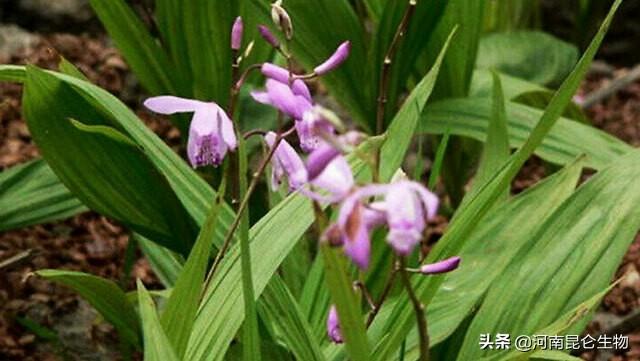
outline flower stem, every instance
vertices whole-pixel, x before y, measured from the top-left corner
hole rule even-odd
[[[427,327],[427,323],[424,306],[415,293],[413,287],[409,278],[409,274],[406,270],[404,257],[400,259],[401,264],[399,270],[402,282],[412,303],[414,310],[416,316],[419,334],[420,354],[420,361],[429,361],[430,357],[429,352],[429,339]]]
[[[375,303],[367,318],[366,325],[367,329],[371,325],[381,308],[387,297],[393,287],[394,282],[400,266],[399,262],[395,262],[394,266],[389,275],[383,290],[379,297],[378,302]]]
[[[400,41],[404,35],[417,6],[417,0],[409,0],[406,10],[383,60],[378,89],[377,107],[376,116],[376,134],[379,135],[383,133],[384,129],[385,108],[388,100],[387,95],[392,64]],[[376,152],[375,159],[375,168],[373,172],[373,178],[374,182],[379,182],[379,171],[381,159],[380,149]]]
[[[414,13],[417,5],[417,0],[409,0],[409,2],[402,19],[398,27],[391,43],[384,58],[381,73],[379,85],[379,92],[377,102],[378,105],[376,115],[376,133],[380,135],[383,131],[384,125],[385,106],[387,102],[387,91],[392,64],[400,41],[404,36],[407,28]]]

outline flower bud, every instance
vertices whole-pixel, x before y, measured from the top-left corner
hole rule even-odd
[[[291,40],[293,36],[293,29],[292,22],[290,17],[286,11],[282,6],[282,0],[279,0],[271,5],[271,13],[272,19],[274,23],[284,34],[287,40]]]
[[[323,63],[319,65],[314,69],[314,73],[318,75],[322,75],[329,72],[333,70],[342,64],[346,60],[349,55],[351,47],[351,43],[348,41],[342,43],[330,57]]]
[[[336,308],[334,305],[331,305],[327,319],[327,334],[331,341],[337,344],[343,343],[343,339],[341,331],[340,324]]]
[[[280,44],[278,40],[275,36],[269,29],[269,28],[264,25],[259,25],[258,28],[260,34],[262,38],[275,48],[279,48]]]
[[[460,265],[461,258],[457,256],[453,257],[435,263],[423,265],[419,268],[421,274],[437,274],[450,272],[454,270]]]
[[[234,50],[240,50],[242,41],[243,33],[243,23],[242,19],[239,15],[233,24],[231,34],[231,49]]]

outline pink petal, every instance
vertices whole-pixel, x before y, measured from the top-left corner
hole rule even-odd
[[[315,68],[314,72],[319,75],[322,75],[336,68],[342,64],[348,57],[350,52],[351,47],[351,43],[348,41],[342,43],[330,57],[326,61]]]
[[[207,103],[201,101],[171,96],[159,96],[155,97],[149,98],[144,102],[145,107],[157,113],[164,114],[171,114],[185,112],[193,112],[202,107],[207,105]]]
[[[461,257],[455,256],[457,257],[452,257],[435,263],[423,265],[420,268],[420,272],[424,274],[438,274],[443,273],[450,272],[456,269],[459,265],[461,261]]]

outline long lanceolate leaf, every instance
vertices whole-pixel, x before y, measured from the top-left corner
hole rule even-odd
[[[72,192],[91,208],[120,221],[142,234],[174,249],[183,252],[189,249],[194,232],[186,212],[166,181],[135,143],[115,129],[98,123],[102,116],[75,95],[72,89],[54,78],[50,78],[41,70],[30,68],[27,75],[24,97],[24,111],[32,136],[55,173]],[[49,106],[47,99],[54,101],[57,106]],[[83,119],[86,124],[72,119]]]
[[[511,157],[509,161],[494,178],[479,190],[464,208],[460,209],[454,217],[447,232],[430,253],[426,262],[431,262],[450,256],[458,254],[467,239],[476,226],[478,221],[492,206],[502,191],[510,182],[520,168],[542,141],[570,101],[592,60],[621,1],[619,0],[614,3],[609,14],[589,47],[574,70],[557,92],[547,109],[523,146]],[[379,343],[374,352],[374,360],[388,360],[399,347],[413,325],[413,315],[407,298],[403,298],[394,306],[394,310],[386,320],[379,319],[375,322],[385,322],[381,333],[375,336]],[[442,278],[436,277],[426,277],[418,280],[415,286],[420,297],[427,305],[443,282]]]
[[[211,209],[186,262],[176,282],[170,297],[162,314],[161,321],[168,338],[179,357],[183,356],[195,317],[199,302],[203,283],[214,240],[215,232],[221,207],[222,199],[212,200],[214,205]],[[223,189],[219,195],[225,194]]]
[[[549,325],[560,316],[606,288],[628,246],[640,227],[640,211],[636,205],[640,200],[640,181],[640,152],[633,151],[598,173],[582,186],[542,225],[538,231],[530,236],[508,267],[494,283],[468,330],[458,360],[478,359],[485,352],[476,346],[480,333],[506,332],[513,335],[529,334]]]
[[[59,180],[44,161],[39,159],[0,172],[0,231],[64,219],[88,210]]]
[[[173,190],[196,222],[202,224],[211,205],[210,200],[215,198],[215,193],[207,183],[200,177],[170,148],[156,135],[144,125],[142,121],[121,102],[108,92],[94,85],[80,79],[54,72],[47,71],[39,74],[49,82],[61,82],[71,87],[76,94],[91,105],[87,109],[91,109],[101,116],[91,121],[101,120],[105,124],[111,125],[123,131],[143,149],[146,155],[171,184]],[[25,67],[5,66],[0,66],[0,79],[22,81],[25,77]],[[216,231],[216,240],[220,240],[225,236],[227,226],[232,223],[233,213],[230,207],[225,204],[220,215],[220,226]],[[45,98],[44,105],[60,105],[60,103],[53,103],[53,96]]]
[[[582,161],[578,161],[510,200],[500,207],[493,208],[482,220],[459,254],[464,260],[456,271],[447,276],[442,287],[437,292],[427,310],[431,342],[436,344],[448,337],[481,300],[487,289],[494,286],[494,280],[502,273],[519,249],[525,245],[530,235],[540,228],[545,220],[572,194],[581,172]]]
[[[58,270],[39,270],[36,274],[49,280],[57,282],[71,288],[78,293],[84,298],[109,322],[116,328],[121,336],[126,340],[133,345],[139,346],[140,342],[139,337],[139,328],[138,319],[132,304],[130,304],[124,292],[114,282],[95,276],[79,272]]]
[[[567,164],[581,154],[586,154],[586,165],[591,168],[601,169],[607,165],[614,159],[632,150],[632,146],[600,130],[566,118],[559,118],[540,146],[535,150],[535,154],[550,162],[558,164]],[[491,115],[491,104],[488,98],[459,98],[440,101],[428,105],[425,109],[422,120],[418,126],[418,131],[433,134],[444,134],[448,129],[453,134],[472,138],[481,141],[486,141]],[[506,111],[508,126],[510,146],[513,148],[522,146],[528,137],[543,113],[541,110],[512,102],[506,102]]]
[[[165,53],[151,36],[143,23],[124,0],[91,0],[91,5],[140,81],[144,87],[154,94],[166,93],[179,94],[180,86],[172,76],[176,74],[175,70]]]
[[[275,329],[275,333],[276,339],[281,338],[284,342],[291,350],[297,360],[321,361],[325,359],[320,349],[319,344],[314,338],[312,334],[312,329],[303,314],[293,296],[281,280],[274,281],[274,277],[265,290],[259,303],[259,311],[263,320]]]
[[[171,343],[166,335],[158,317],[155,305],[150,295],[140,280],[137,281],[140,316],[142,323],[144,338],[144,352],[146,361],[179,361],[180,359],[176,354]]]

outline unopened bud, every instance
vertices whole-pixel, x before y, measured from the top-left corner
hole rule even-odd
[[[351,47],[351,43],[348,41],[346,41],[339,45],[339,46],[336,50],[326,61],[319,65],[314,69],[314,73],[318,75],[322,75],[333,70],[339,66],[348,58],[350,51]]]
[[[461,258],[456,256],[457,257],[452,257],[435,263],[423,265],[419,268],[420,273],[425,274],[438,274],[450,272],[456,269],[460,265]]]
[[[235,21],[232,27],[231,36],[231,49],[236,51],[240,49],[241,47],[242,40],[243,34],[243,23],[242,19],[239,15],[235,20]]]
[[[279,48],[280,44],[278,40],[275,36],[269,29],[269,28],[264,25],[259,25],[258,28],[260,34],[262,38],[275,48]]]
[[[272,19],[274,23],[284,34],[287,40],[291,40],[293,36],[293,27],[291,19],[289,15],[286,10],[282,6],[282,0],[279,0],[271,5],[271,13]]]

